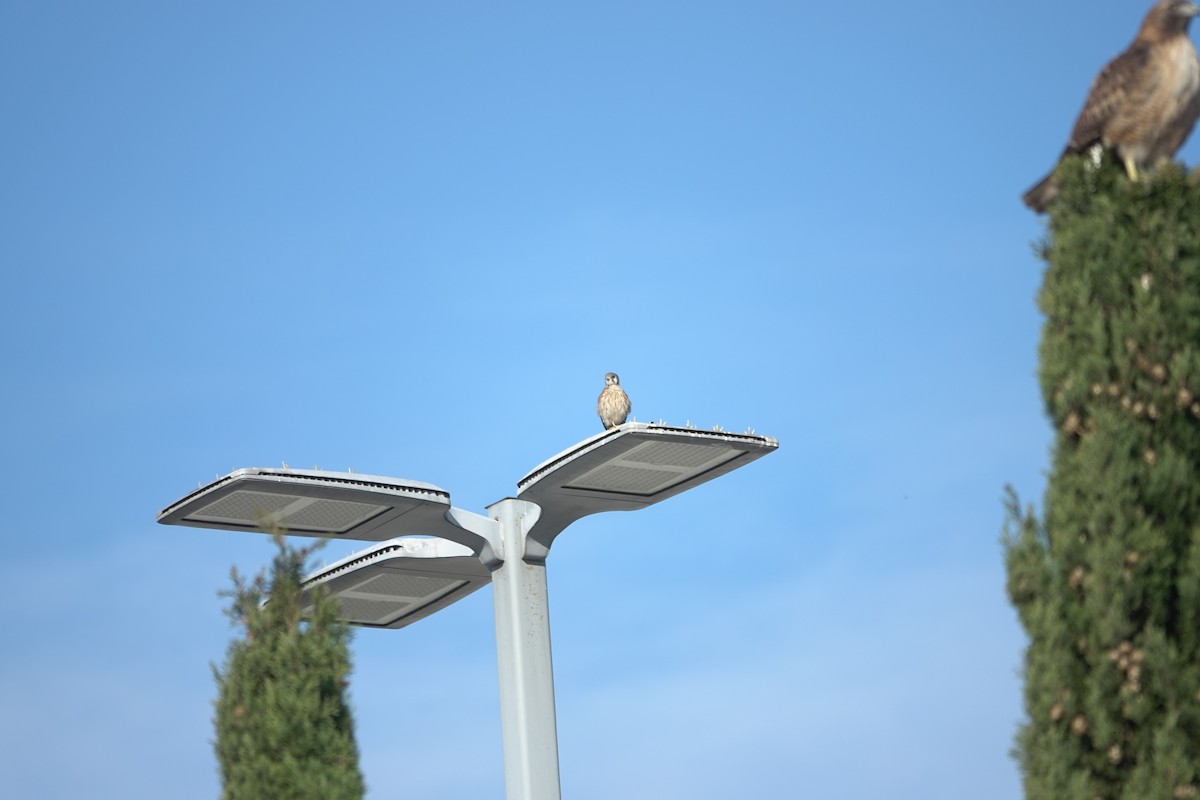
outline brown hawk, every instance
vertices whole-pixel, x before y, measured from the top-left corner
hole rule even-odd
[[[605,430],[610,429],[625,422],[631,410],[631,404],[627,394],[619,385],[619,378],[617,374],[610,372],[605,374],[605,387],[599,395],[597,403],[597,412]]]
[[[1188,34],[1189,24],[1200,8],[1188,0],[1161,0],[1150,9],[1131,45],[1103,68],[1095,79],[1060,160],[1069,155],[1087,152],[1097,145],[1113,149],[1123,163],[1130,180],[1137,180],[1138,170],[1171,159],[1186,140],[1200,114],[1200,60]],[[1058,189],[1053,171],[1022,196],[1026,206],[1043,213],[1057,195]]]

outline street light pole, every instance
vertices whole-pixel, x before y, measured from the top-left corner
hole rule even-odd
[[[398,629],[439,611],[492,581],[507,800],[561,800],[546,571],[546,562],[553,540],[574,521],[595,513],[643,508],[693,488],[777,450],[778,442],[771,437],[631,422],[595,435],[545,461],[518,482],[518,495],[490,505],[487,517],[451,506],[449,492],[423,481],[315,470],[245,468],[198,488],[158,513],[163,524],[262,532],[264,519],[296,535],[374,542],[373,546],[322,569],[305,580],[306,593],[320,586],[342,601],[341,617],[350,624]]]
[[[506,788],[506,796],[512,800],[560,800],[560,785],[546,570],[545,560],[527,560],[525,554],[526,536],[540,517],[540,507],[526,501],[509,498],[490,506],[487,512],[499,523],[503,553],[501,564],[492,571]]]

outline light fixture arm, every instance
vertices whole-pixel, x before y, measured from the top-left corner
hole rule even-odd
[[[483,516],[451,505],[445,512],[444,519],[447,524],[429,532],[433,535],[459,543],[471,548],[484,566],[493,569],[501,563],[504,558],[504,545],[499,523],[495,519]]]

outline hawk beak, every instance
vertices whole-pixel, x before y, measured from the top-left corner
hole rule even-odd
[[[1177,8],[1178,13],[1186,17],[1193,17],[1200,13],[1200,7],[1194,3],[1189,2],[1180,4]]]

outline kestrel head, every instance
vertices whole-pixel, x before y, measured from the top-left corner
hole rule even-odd
[[[619,376],[615,373],[610,372],[605,374],[605,383],[606,387],[609,386],[619,385]]]

